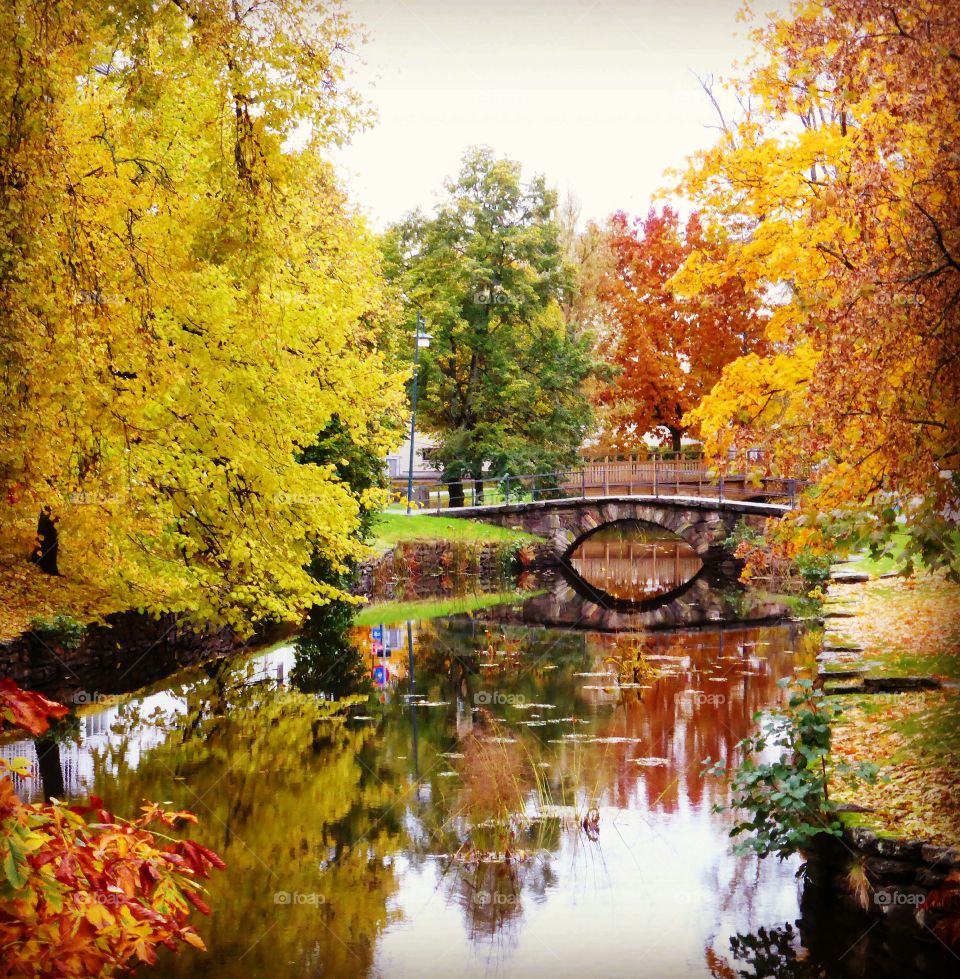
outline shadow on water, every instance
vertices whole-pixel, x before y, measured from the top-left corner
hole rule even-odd
[[[720,595],[703,573],[679,596],[658,607],[627,612],[592,605],[561,578],[548,593],[515,605],[417,623],[354,628],[344,607],[316,615],[294,644],[204,665],[130,696],[96,704],[59,740],[59,772],[28,742],[2,746],[5,753],[30,757],[36,774],[61,779],[67,796],[95,792],[115,811],[130,812],[146,797],[198,813],[192,835],[224,856],[228,869],[209,883],[212,917],[197,922],[210,951],[168,955],[143,975],[240,977],[309,976],[716,976],[850,977],[954,974],[927,949],[899,949],[894,960],[876,928],[838,918],[821,896],[798,891],[794,864],[731,855],[728,816],[713,811],[729,797],[725,778],[700,775],[703,757],[734,759],[757,714],[783,699],[777,681],[817,653],[816,639],[797,622],[770,621],[775,606],[761,598]],[[354,698],[348,714],[336,713],[330,698]],[[24,794],[42,795],[40,784],[20,783]]]

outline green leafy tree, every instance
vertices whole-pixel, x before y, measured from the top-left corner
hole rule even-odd
[[[575,287],[572,270],[564,258],[556,212],[556,196],[539,175],[524,183],[518,163],[496,157],[486,148],[468,151],[458,178],[446,184],[446,196],[431,218],[415,211],[387,232],[384,244],[386,272],[411,305],[423,312],[434,343],[421,353],[419,414],[424,429],[440,437],[435,457],[450,488],[451,505],[463,505],[463,479],[557,469],[572,464],[592,418],[584,387],[597,370],[589,336],[564,319],[562,303]]]

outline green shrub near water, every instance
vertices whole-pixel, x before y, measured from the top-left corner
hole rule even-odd
[[[716,812],[732,810],[747,814],[731,830],[731,837],[746,836],[733,848],[737,854],[754,853],[760,857],[776,854],[781,860],[808,848],[821,833],[839,837],[842,832],[837,805],[829,798],[827,769],[831,739],[831,725],[843,711],[808,679],[787,677],[778,682],[781,687],[795,685],[787,707],[769,714],[757,713],[753,719],[761,724],[760,732],[742,740],[738,746],[743,753],[743,760],[733,771],[731,806],[714,806]],[[876,767],[868,764],[852,765],[834,762],[831,769],[833,777],[875,780]],[[707,758],[703,774],[721,775],[725,769],[722,761],[713,763]],[[772,748],[780,749],[779,757],[771,761],[758,760],[756,756]]]
[[[824,555],[819,555],[802,552],[794,557],[794,562],[805,583],[812,588],[823,584],[830,578],[831,562],[830,558]]]
[[[36,637],[49,644],[59,646],[65,649],[76,649],[82,641],[87,631],[86,625],[67,614],[59,613],[50,618],[40,617],[33,618],[30,623],[30,630]]]

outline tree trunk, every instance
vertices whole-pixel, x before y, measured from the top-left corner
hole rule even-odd
[[[449,496],[449,506],[452,508],[462,508],[465,504],[465,492],[463,480],[459,479],[451,481],[447,484]]]
[[[678,459],[682,450],[682,430],[677,428],[670,427],[669,430],[672,443],[672,449]]]
[[[34,743],[37,754],[41,784],[46,802],[50,802],[52,798],[63,799],[65,794],[63,772],[59,746],[54,738],[46,738],[35,739]]]
[[[482,505],[484,501],[484,484],[482,479],[474,478],[474,505]]]
[[[45,573],[56,576],[60,575],[57,564],[59,539],[57,529],[49,508],[46,508],[39,513],[37,528],[38,545],[32,557],[33,563]]]

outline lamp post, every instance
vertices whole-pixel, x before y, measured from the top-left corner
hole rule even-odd
[[[421,346],[428,348],[432,337],[422,329],[423,325],[423,319],[422,314],[418,312],[416,329],[412,394],[412,408],[410,432],[410,441],[408,475],[406,513],[410,515],[412,500],[415,447],[415,434],[418,391],[418,376],[419,350]]]

